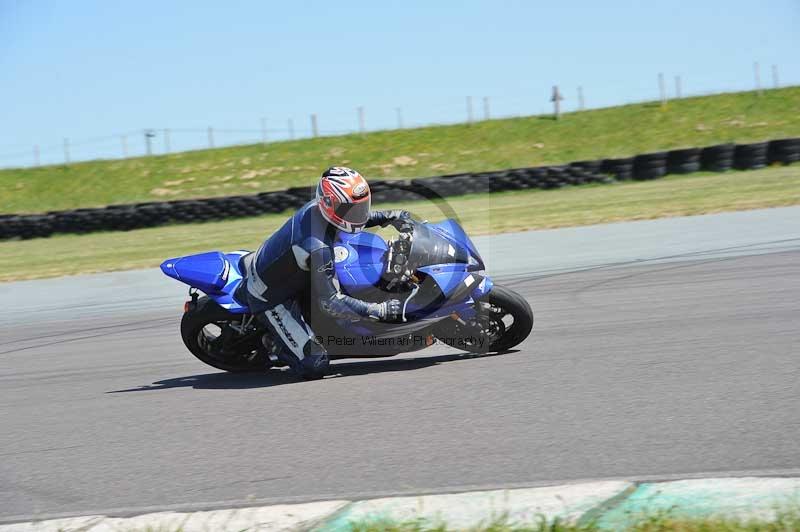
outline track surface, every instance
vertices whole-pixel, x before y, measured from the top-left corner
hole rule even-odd
[[[335,377],[312,383],[298,382],[282,373],[265,376],[232,376],[214,371],[189,357],[177,335],[180,301],[169,293],[145,308],[57,301],[39,314],[7,315],[0,339],[0,520],[13,520],[36,514],[62,514],[221,501],[316,499],[398,492],[419,492],[469,486],[508,485],[590,478],[681,475],[748,470],[786,471],[800,467],[800,363],[800,240],[781,239],[765,247],[754,241],[732,255],[725,249],[641,264],[597,264],[581,271],[545,267],[538,275],[508,275],[504,282],[530,299],[536,313],[535,334],[512,354],[473,358],[442,347],[399,359],[336,362]]]

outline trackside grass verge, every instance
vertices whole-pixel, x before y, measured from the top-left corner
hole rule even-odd
[[[608,185],[587,185],[546,191],[536,190],[470,195],[452,198],[445,203],[436,204],[419,201],[402,204],[375,205],[379,208],[408,207],[419,219],[440,220],[455,214],[471,235],[486,234],[676,216],[794,205],[800,204],[800,165],[752,171],[670,176],[659,180],[643,182],[624,182]],[[42,239],[0,242],[0,282],[74,274],[153,267],[168,257],[215,249],[254,249],[287,218],[288,212],[253,218],[142,229],[126,232],[93,233],[84,235],[58,235]]]
[[[643,103],[564,114],[562,121],[554,121],[549,115],[485,121],[469,124],[429,127],[203,150],[118,160],[103,160],[33,168],[0,170],[0,213],[30,213],[114,204],[245,194],[311,185],[324,167],[332,165],[352,166],[371,179],[409,178],[565,163],[578,160],[621,157],[670,148],[711,145],[723,142],[748,142],[800,136],[800,86],[766,91],[761,97],[753,91],[673,100],[664,109],[656,103]]]
[[[800,531],[800,513],[796,509],[778,513],[775,520],[746,520],[719,518],[687,518],[671,517],[668,512],[643,516],[627,527],[618,530],[629,532],[781,532]],[[502,518],[492,521],[487,521],[486,525],[468,529],[473,532],[608,532],[609,528],[600,528],[595,523],[583,524],[572,524],[560,521],[547,521],[543,519],[533,523],[515,523]],[[349,524],[349,532],[447,532],[460,530],[448,527],[446,523],[430,523],[423,521],[396,522],[384,520],[355,522]]]
[[[800,514],[796,511],[780,512],[774,520],[747,520],[716,518],[679,518],[671,517],[666,513],[642,517],[639,521],[629,527],[614,529],[620,532],[793,532],[800,531]],[[542,519],[533,523],[514,523],[501,518],[494,520],[488,520],[486,525],[463,529],[450,527],[445,523],[431,523],[420,520],[398,522],[387,520],[374,520],[349,523],[346,532],[541,532],[609,532],[610,528],[602,528],[593,523],[585,524],[572,524],[557,520],[549,521]],[[144,528],[120,528],[120,532],[183,532],[183,528],[146,527]],[[324,527],[311,529],[314,531],[325,531]]]

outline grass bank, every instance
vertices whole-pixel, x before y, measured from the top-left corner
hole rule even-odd
[[[794,205],[800,204],[800,166],[773,168],[755,171],[670,176],[656,181],[619,183],[611,185],[590,185],[553,190],[538,190],[472,195],[453,198],[445,204],[418,203],[380,205],[376,207],[402,207],[411,209],[420,219],[439,220],[455,214],[470,234],[475,235],[665,217]],[[288,213],[253,218],[198,224],[168,226],[123,232],[95,233],[84,235],[58,235],[45,239],[0,242],[0,282],[84,273],[155,267],[165,258],[213,249],[254,249],[287,218]]]
[[[667,513],[657,514],[643,517],[630,526],[618,530],[626,532],[791,532],[800,531],[800,512],[793,510],[778,513],[774,520],[759,519],[745,520],[729,518],[688,518],[672,517]],[[607,528],[601,528],[594,524],[571,524],[558,521],[550,522],[543,520],[532,523],[513,523],[501,518],[481,526],[469,529],[472,532],[606,532]],[[385,520],[350,523],[351,532],[448,532],[460,529],[450,528],[446,523],[430,524],[422,521],[394,522]]]
[[[26,169],[0,170],[0,213],[37,212],[112,204],[250,193],[311,184],[323,168],[330,165],[352,165],[370,178],[403,178],[561,163],[585,159],[624,156],[655,150],[732,141],[742,142],[800,135],[800,86],[766,91],[760,96],[753,92],[724,94],[671,101],[665,109],[652,102],[565,114],[560,122],[544,116],[484,121],[469,125],[440,126],[204,150],[122,160],[104,160]]]

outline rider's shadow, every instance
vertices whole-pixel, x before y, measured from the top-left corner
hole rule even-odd
[[[175,388],[190,387],[196,389],[240,389],[265,388],[279,385],[298,384],[306,382],[291,374],[288,370],[273,369],[265,373],[242,373],[238,374],[225,372],[208,373],[162,380],[133,388],[109,391],[105,393],[120,393],[161,390]],[[416,370],[454,361],[484,358],[517,351],[513,350],[507,352],[481,355],[465,353],[460,353],[428,357],[397,359],[381,359],[333,361],[330,373],[324,380],[380,373]]]

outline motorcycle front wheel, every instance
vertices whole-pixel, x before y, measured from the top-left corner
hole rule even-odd
[[[445,343],[454,342],[452,345],[469,352],[480,353],[501,352],[509,350],[524,341],[532,331],[534,319],[533,312],[529,304],[522,296],[502,286],[494,285],[488,295],[475,302],[477,315],[465,323],[451,322],[436,336]]]

